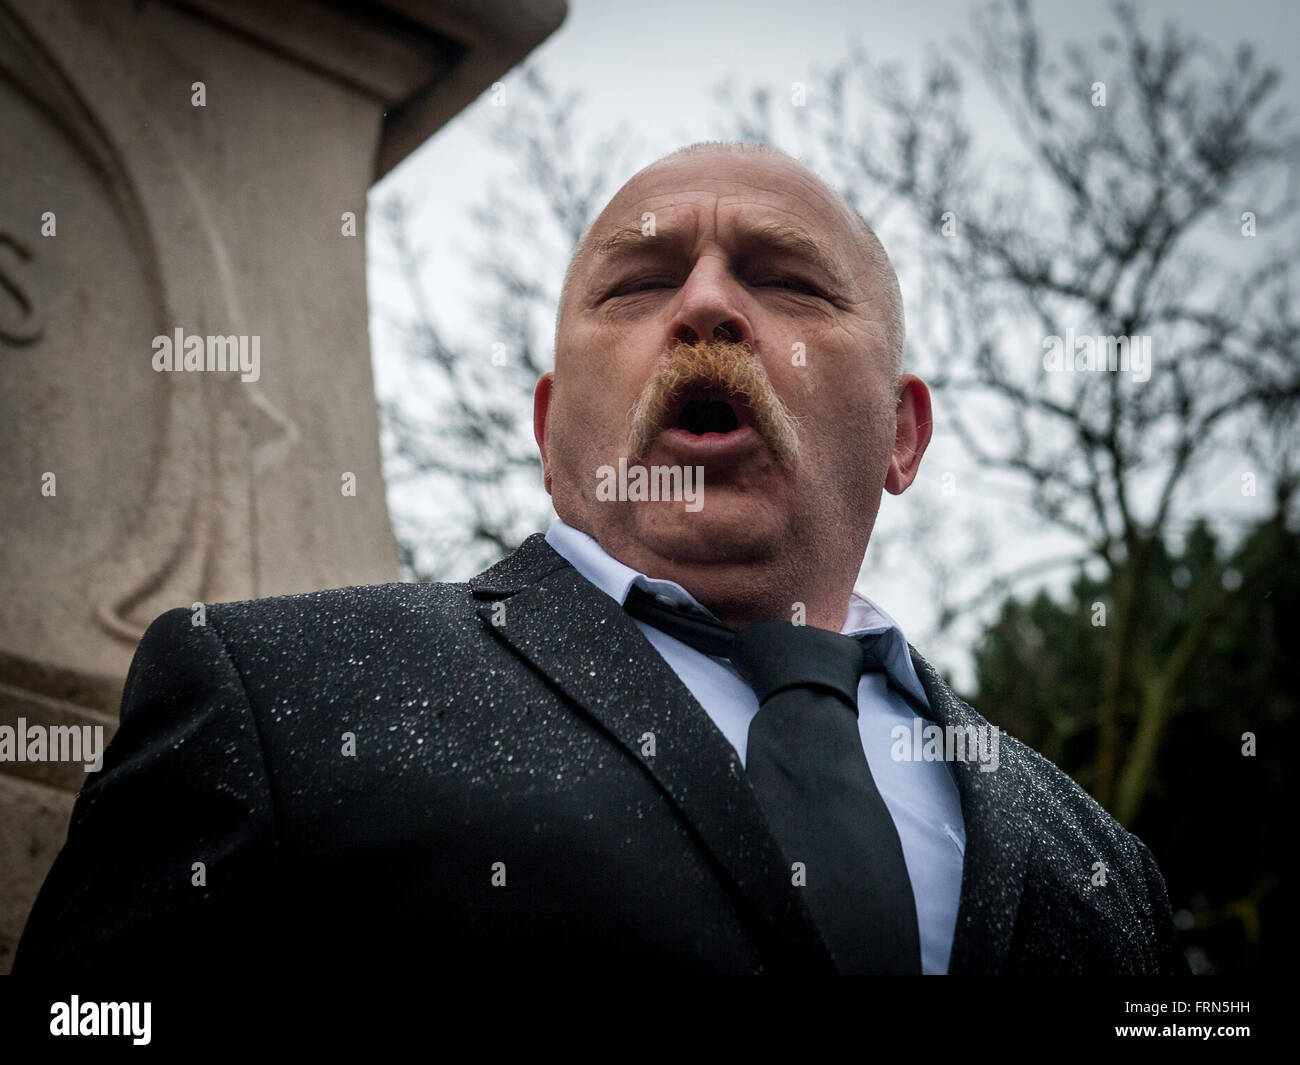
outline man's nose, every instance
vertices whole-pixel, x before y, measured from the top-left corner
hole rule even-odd
[[[683,286],[682,300],[670,326],[669,342],[696,343],[703,339],[715,339],[754,344],[753,327],[739,305],[741,290],[724,263],[711,256],[698,261]]]

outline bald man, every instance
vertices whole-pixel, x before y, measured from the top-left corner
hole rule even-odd
[[[877,237],[836,192],[787,155],[750,145],[705,144],[683,149],[634,175],[595,219],[571,261],[557,317],[556,366],[536,387],[534,428],[557,521],[467,584],[357,588],[210,607],[204,627],[180,609],[161,616],[143,637],[124,690],[121,728],[77,802],[71,829],[21,941],[14,972],[109,974],[129,969],[388,965],[413,955],[440,969],[594,973],[1183,973],[1164,883],[1151,853],[1060,771],[958,700],[880,606],[853,590],[883,496],[911,485],[931,436],[930,396],[922,380],[903,371],[904,325],[898,282]]]

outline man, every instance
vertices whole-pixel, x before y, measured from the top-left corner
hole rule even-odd
[[[571,262],[557,319],[556,368],[536,388],[535,430],[559,522],[465,585],[394,585],[214,606],[200,627],[181,609],[161,616],[145,635],[125,685],[121,729],[79,798],[68,840],[35,906],[14,970],[118,972],[122,967],[380,965],[417,957],[441,968],[555,972],[1182,973],[1164,882],[1150,853],[1060,771],[961,704],[879,608],[853,591],[882,496],[911,485],[931,434],[927,387],[902,369],[903,323],[898,281],[874,234],[840,197],[790,157],[749,146],[700,144],[634,175],[593,223]],[[911,742],[928,727],[972,741],[962,757],[940,742],[928,756]]]

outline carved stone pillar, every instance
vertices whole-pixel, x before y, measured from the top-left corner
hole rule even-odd
[[[368,342],[364,230],[367,188],[552,31],[565,16],[563,0],[517,4],[401,0],[351,4],[217,0],[141,4],[127,0],[0,0],[0,646],[0,726],[100,725],[111,736],[127,664],[147,623],[170,607],[397,579],[398,566],[384,498]],[[64,836],[74,794],[87,777],[81,762],[0,760],[0,972],[7,972],[25,916]],[[177,332],[205,342],[205,355],[256,337],[257,371],[155,369],[158,339]]]

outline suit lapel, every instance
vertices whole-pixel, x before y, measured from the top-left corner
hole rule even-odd
[[[949,968],[951,974],[1000,972],[1009,951],[1033,837],[1024,806],[1025,782],[1021,760],[1000,736],[998,769],[984,773],[976,762],[956,761],[951,763],[958,787],[966,833],[966,844],[958,915]],[[935,670],[914,649],[909,647],[916,671],[929,700],[935,722],[940,725],[990,727],[987,721],[954,695]]]
[[[830,956],[805,906],[790,882],[789,868],[773,838],[735,752],[677,676],[618,605],[572,567],[536,534],[504,561],[469,582],[476,599],[506,601],[503,615],[488,601],[477,611],[489,629],[597,722],[645,768],[725,872],[742,898],[756,911],[779,957],[794,968],[834,971]],[[654,734],[655,754],[650,758],[642,755],[646,732]]]

